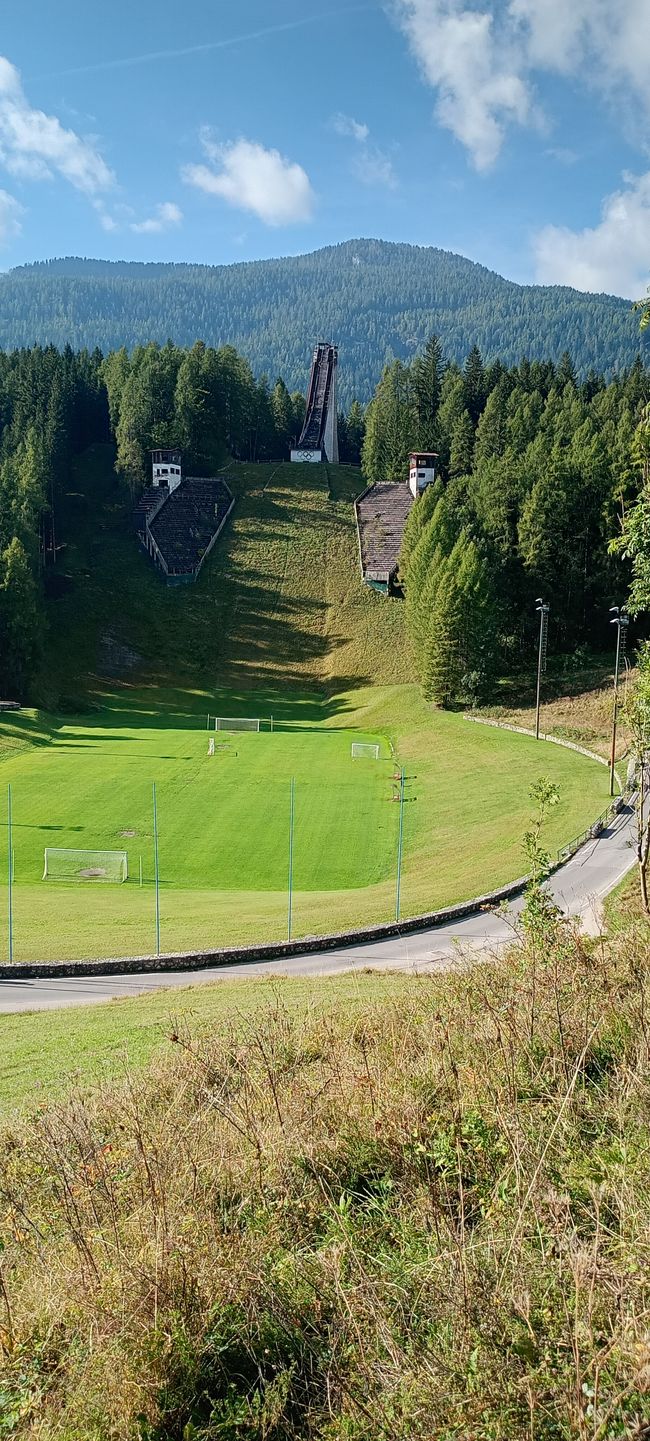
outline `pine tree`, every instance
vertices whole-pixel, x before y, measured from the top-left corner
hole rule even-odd
[[[494,668],[495,658],[495,610],[494,595],[488,563],[471,538],[466,538],[456,575],[459,598],[458,629],[459,634],[460,682],[460,697],[466,701],[475,701],[485,690]]]
[[[365,419],[363,409],[359,401],[353,400],[346,418],[348,454],[348,462],[355,465],[360,465],[365,429]]]
[[[453,704],[457,697],[460,684],[460,671],[458,649],[459,598],[456,579],[449,561],[440,577],[437,591],[435,609],[431,621],[422,670],[422,690],[425,699],[442,708],[446,708]]]
[[[438,501],[430,521],[425,527],[412,555],[406,587],[406,612],[407,624],[416,661],[420,669],[431,617],[434,612],[440,575],[449,560],[454,571],[459,564],[460,554],[456,549],[459,542],[458,517],[449,504],[447,495],[443,494]]]
[[[271,407],[275,432],[275,442],[274,453],[279,457],[288,458],[294,434],[294,418],[291,398],[283,380],[279,378],[276,382],[271,395]]]
[[[6,698],[22,700],[26,697],[39,649],[42,628],[41,611],[37,587],[25,548],[15,536],[0,557],[0,682]]]
[[[443,492],[442,482],[438,479],[426,488],[423,495],[418,498],[410,510],[404,529],[400,552],[399,566],[400,576],[403,584],[407,580],[410,559],[426,526],[430,521]]]
[[[465,409],[460,415],[454,426],[451,439],[449,466],[450,476],[458,476],[468,474],[472,468],[474,444],[474,428],[471,416]]]
[[[561,357],[556,370],[558,388],[562,389],[568,384],[575,389],[577,382],[576,371],[570,354],[566,349]]]
[[[183,451],[185,468],[188,473],[205,474],[213,473],[223,461],[226,454],[224,418],[219,392],[220,378],[216,353],[198,341],[183,357],[179,366],[175,385],[172,430],[175,441]]]
[[[369,482],[405,479],[415,425],[411,378],[408,369],[397,359],[386,367],[367,412],[365,435],[362,454],[362,466],[365,478]]]
[[[298,442],[305,421],[306,404],[304,395],[300,392],[295,392],[291,394],[292,412],[292,437]]]
[[[475,466],[495,456],[501,456],[505,450],[507,438],[507,404],[508,394],[506,385],[501,380],[490,394],[479,420],[477,428],[473,461]]]
[[[441,342],[436,335],[432,335],[428,341],[423,353],[414,360],[411,368],[413,385],[413,400],[415,416],[415,434],[411,442],[412,448],[427,451],[435,450],[438,442],[437,416],[440,403],[443,372],[444,371]]]
[[[478,346],[474,345],[468,354],[463,371],[463,392],[464,408],[468,411],[474,426],[477,424],[486,400],[486,381],[482,357]]]

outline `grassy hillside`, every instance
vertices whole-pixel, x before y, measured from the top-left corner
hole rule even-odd
[[[230,466],[226,476],[238,500],[230,523],[195,587],[167,589],[132,537],[128,508],[113,473],[111,447],[95,447],[77,462],[77,476],[58,521],[59,534],[65,541],[56,596],[51,603],[53,640],[46,653],[39,690],[53,711],[92,688],[96,676],[204,688],[226,687],[235,693],[256,688],[280,699],[290,690],[342,690],[370,683],[396,683],[414,680],[400,602],[377,597],[360,583],[352,499],[365,487],[356,468],[288,465]]]
[[[320,988],[310,1003],[289,988],[242,988],[240,1007],[229,998],[216,1025],[180,1013],[166,1024],[166,1051],[146,1073],[124,1068],[119,1080],[64,1100],[47,1100],[0,1132],[3,1246],[0,1294],[0,1435],[19,1441],[407,1441],[646,1441],[650,1415],[649,1276],[650,1206],[647,934],[592,955],[566,933],[455,978],[371,982],[358,1001],[349,980]]]

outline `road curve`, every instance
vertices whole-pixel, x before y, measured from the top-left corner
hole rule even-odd
[[[238,977],[283,976],[318,976],[371,967],[376,970],[400,969],[418,972],[444,969],[458,949],[483,949],[501,944],[512,936],[512,927],[503,916],[495,913],[478,913],[415,933],[357,945],[258,962],[249,962],[193,971],[0,981],[0,1013],[6,1013],[85,1005],[167,988],[172,989]],[[549,880],[549,892],[566,915],[581,917],[587,930],[597,932],[601,901],[614,888],[634,863],[635,818],[633,808],[626,806],[597,839],[590,840]],[[512,903],[511,913],[516,914],[522,903],[520,898]]]

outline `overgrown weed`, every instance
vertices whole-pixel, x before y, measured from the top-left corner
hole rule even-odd
[[[0,1437],[108,1441],[298,1441],[403,1441],[412,1437],[485,1441],[610,1441],[645,1437],[650,1419],[650,1220],[648,937],[640,928],[594,948],[558,920],[540,947],[538,933],[514,945],[508,956],[445,978],[414,979],[410,1002],[377,1001],[360,1020],[341,1011],[289,1014],[279,1001],[218,1037],[176,1025],[173,1059],[97,1092],[46,1106],[2,1136],[2,1205]]]

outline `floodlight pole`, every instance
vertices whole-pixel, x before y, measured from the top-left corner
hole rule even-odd
[[[295,778],[292,778],[290,784],[290,809],[288,887],[288,924],[287,931],[288,941],[291,941],[292,929],[293,887],[293,864],[294,842],[295,802]]]
[[[9,963],[13,963],[13,856],[12,833],[12,791],[11,784],[8,784],[8,794],[7,798],[8,806],[7,816],[8,832],[8,943]]]
[[[405,788],[405,772],[402,766],[400,777],[400,802],[397,867],[396,900],[396,913],[395,918],[398,923],[400,919],[401,895],[401,879],[403,852],[404,812]]]
[[[154,781],[152,787],[153,809],[154,854],[155,884],[156,939],[156,954],[160,956],[160,908],[159,883],[158,827],[157,820],[157,803],[156,784]]]
[[[610,623],[616,625],[617,632],[614,689],[614,699],[610,764],[610,796],[614,795],[616,745],[618,709],[618,685],[621,653],[625,648],[626,633],[629,622],[629,618],[625,611],[618,607],[611,607],[610,612],[612,619]]]
[[[541,679],[545,661],[545,644],[550,606],[538,597],[536,609],[540,616],[540,627],[539,634],[537,680],[535,739],[539,740],[540,734]]]

